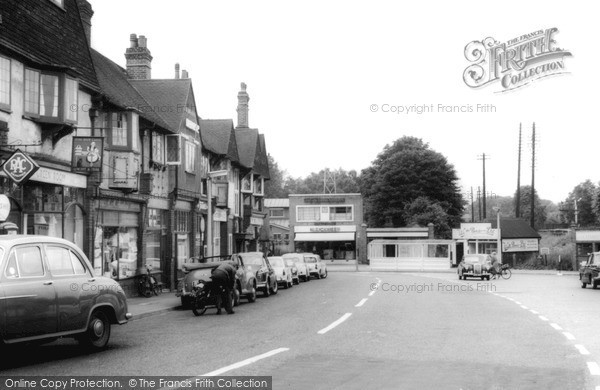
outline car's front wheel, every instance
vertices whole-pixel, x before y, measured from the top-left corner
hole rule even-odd
[[[327,270],[325,270],[323,275],[322,278],[326,278],[327,276]]]
[[[278,289],[278,282],[275,280],[272,290],[271,289],[271,294],[275,295],[276,293],[277,295]]]
[[[266,283],[263,290],[263,293],[265,297],[269,297],[270,295],[270,279],[267,279]]]
[[[254,283],[253,282],[251,290],[247,297],[248,301],[249,302],[251,303],[256,301],[257,293],[256,284]]]
[[[583,282],[582,283],[581,287],[584,288],[588,287],[587,286],[587,283]]]
[[[94,349],[101,349],[106,346],[110,338],[111,326],[110,322],[106,314],[101,311],[95,311],[91,316],[86,333],[80,336],[79,341],[87,347]]]

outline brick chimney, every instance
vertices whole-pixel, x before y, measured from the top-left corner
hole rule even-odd
[[[179,63],[176,63],[175,66],[175,79],[179,79],[180,77],[180,67]]]
[[[249,128],[248,114],[249,108],[248,109],[249,96],[246,91],[246,85],[243,81],[241,84],[241,89],[238,93],[238,104],[237,109],[238,119],[238,123],[237,127],[244,128]]]
[[[182,73],[182,79],[188,79],[189,77],[188,71],[187,70],[183,70]]]
[[[141,35],[137,38],[136,34],[130,34],[130,47],[126,49],[125,55],[126,59],[126,66],[129,79],[151,79],[151,63],[153,58],[147,47],[147,40],[145,36]]]
[[[80,17],[83,26],[87,41],[89,47],[91,45],[91,20],[94,13],[91,4],[86,0],[77,0],[77,4],[79,9]]]

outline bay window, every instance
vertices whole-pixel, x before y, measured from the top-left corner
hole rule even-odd
[[[25,114],[35,118],[39,118],[40,121],[54,123],[69,123],[76,124],[78,115],[78,81],[63,74],[57,73],[48,73],[26,68],[25,70],[24,91],[24,108]]]

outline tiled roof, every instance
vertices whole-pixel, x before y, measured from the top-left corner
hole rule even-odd
[[[501,238],[542,238],[534,229],[530,227],[529,222],[521,219],[509,218],[501,218],[500,224],[501,234]],[[489,220],[493,228],[497,228],[497,220]]]
[[[128,79],[126,70],[92,48],[91,52],[95,70],[102,93],[108,98],[111,103],[124,108],[133,108],[140,111],[140,115],[146,119],[166,129],[176,132],[178,130],[169,127],[160,116],[157,115],[154,110],[147,109],[150,105],[130,83]]]
[[[266,149],[263,147],[264,143],[264,138],[262,141],[257,129],[245,128],[236,128],[235,131],[238,148],[238,152],[242,165],[253,170],[256,173],[267,179],[270,178]]]
[[[0,51],[21,61],[30,66],[69,73],[79,78],[81,84],[95,91],[100,89],[95,75],[89,48],[80,16],[79,6],[77,0],[65,0],[63,9],[50,1],[30,0],[2,0],[0,4],[2,20],[0,24]]]
[[[289,208],[289,198],[265,198],[264,201],[264,207],[271,208]]]
[[[200,131],[204,147],[209,151],[216,154],[224,156],[235,162],[240,162],[234,129],[233,120],[231,119],[219,119],[215,120],[209,119],[200,119]]]
[[[171,129],[180,130],[184,121],[189,94],[191,93],[191,79],[151,79],[147,80],[128,80],[150,105],[147,109],[153,111],[163,119]]]

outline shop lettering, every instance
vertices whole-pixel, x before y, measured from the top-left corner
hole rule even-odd
[[[309,204],[323,204],[328,203],[326,204],[338,203],[342,204],[346,202],[345,198],[343,197],[320,198],[318,198],[314,197],[316,198],[304,198],[304,203]]]
[[[326,232],[338,232],[342,230],[338,227],[312,227],[314,228],[310,228],[310,232],[317,232],[321,233]]]

